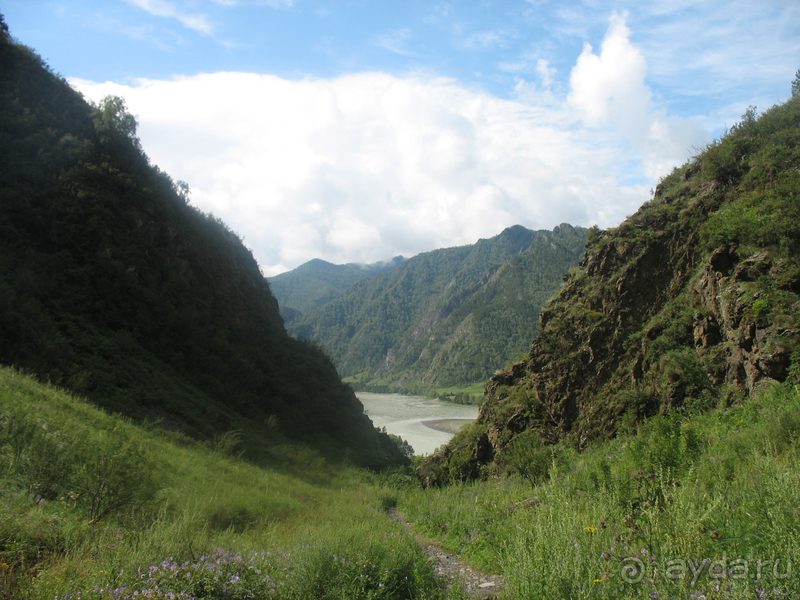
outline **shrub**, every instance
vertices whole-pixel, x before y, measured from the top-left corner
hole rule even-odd
[[[538,433],[531,430],[527,430],[516,437],[503,454],[510,471],[518,473],[533,486],[547,477],[553,460],[552,449],[544,446]]]
[[[86,510],[90,523],[94,523],[123,508],[145,503],[154,496],[156,489],[151,466],[145,458],[141,449],[133,442],[118,444],[111,440],[91,445],[85,449],[82,464],[76,469],[73,484],[78,494],[78,504]]]

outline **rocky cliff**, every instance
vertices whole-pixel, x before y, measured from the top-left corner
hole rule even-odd
[[[766,386],[798,375],[797,352],[800,328],[800,97],[757,117],[751,109],[730,133],[663,180],[648,203],[614,230],[591,230],[585,254],[541,315],[539,332],[526,359],[498,373],[488,382],[477,426],[466,430],[421,468],[420,475],[430,483],[473,477],[503,468],[503,451],[519,433],[535,429],[545,444],[564,440],[582,449],[595,438],[607,438],[649,416],[673,411],[688,412],[734,403]]]

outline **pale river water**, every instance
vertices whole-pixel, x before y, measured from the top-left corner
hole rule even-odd
[[[397,435],[409,442],[417,455],[428,455],[451,438],[453,434],[437,430],[423,423],[427,421],[446,420],[475,420],[478,414],[478,407],[457,405],[417,396],[409,396],[397,394],[381,394],[362,392],[357,392],[357,395],[375,426],[380,428],[385,427],[387,432]]]

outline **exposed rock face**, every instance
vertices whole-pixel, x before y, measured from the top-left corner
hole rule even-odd
[[[496,373],[487,384],[477,425],[459,436],[420,468],[420,475],[432,483],[474,477],[503,468],[503,450],[520,432],[535,429],[547,444],[564,440],[582,449],[593,439],[614,436],[623,421],[629,424],[651,415],[702,410],[752,394],[791,375],[792,358],[800,341],[800,269],[798,228],[786,221],[797,205],[793,190],[800,189],[800,154],[794,149],[781,174],[762,157],[777,155],[771,146],[782,127],[800,130],[800,102],[775,109],[765,124],[746,126],[771,132],[762,139],[744,127],[734,131],[733,141],[719,144],[669,176],[658,187],[653,199],[614,231],[591,231],[583,259],[565,280],[562,289],[541,313],[539,331],[526,360]],[[766,224],[758,234],[748,231],[751,223],[741,215],[742,205]],[[741,138],[748,141],[753,166],[743,167],[750,155],[740,156]],[[713,178],[725,172],[727,180]]]
[[[776,273],[768,250],[759,251],[740,262],[732,273],[733,261],[729,251],[721,250],[713,254],[693,283],[692,290],[697,301],[704,313],[697,312],[694,329],[695,347],[700,357],[716,351],[721,353],[724,360],[719,362],[719,371],[709,373],[712,382],[726,384],[742,392],[752,395],[765,385],[786,379],[794,344],[790,341],[799,334],[796,328],[781,327],[767,319],[755,319],[746,297],[747,289],[742,282],[749,282],[769,273]]]

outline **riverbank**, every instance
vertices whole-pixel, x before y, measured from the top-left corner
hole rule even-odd
[[[448,442],[460,425],[478,417],[478,407],[446,403],[442,401],[418,396],[410,396],[398,394],[380,394],[365,392],[356,392],[374,426],[381,428],[385,427],[387,432],[401,437],[411,445],[416,455],[429,455],[442,445]]]
[[[422,424],[434,430],[451,434],[455,434],[460,428],[469,423],[474,422],[474,419],[437,419],[433,420],[422,421]]]

